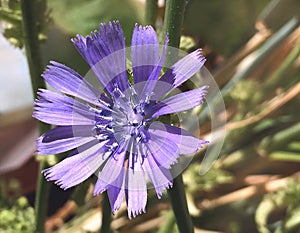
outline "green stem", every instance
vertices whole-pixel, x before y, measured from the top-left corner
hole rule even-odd
[[[145,13],[145,24],[148,25],[152,25],[154,28],[155,26],[157,16],[158,8],[158,0],[146,0],[146,3],[145,8],[146,6]]]
[[[102,208],[102,225],[100,231],[100,233],[108,233],[112,232],[110,227],[111,219],[111,209],[107,192],[105,192],[103,193]]]
[[[38,12],[36,8],[37,4],[36,0],[21,0],[21,4],[22,16],[23,36],[28,65],[31,79],[32,87],[33,94],[36,99],[37,95],[38,88],[45,88],[46,86],[44,81],[41,77],[41,75],[43,68],[41,57],[38,37],[38,33],[37,20],[35,17]],[[44,227],[45,223],[48,203],[49,187],[50,187],[49,183],[45,180],[44,176],[39,172],[35,202],[36,226],[36,232],[40,233],[44,233],[45,231]],[[40,133],[41,134],[49,130],[50,126],[39,121],[38,125]],[[45,161],[40,161],[40,171],[46,168],[47,165]]]
[[[39,170],[37,187],[35,201],[35,213],[36,223],[35,221],[36,227],[36,233],[44,233],[45,231],[45,223],[47,215],[48,203],[50,184],[45,178],[41,171],[48,167],[46,161],[41,161],[39,166]]]
[[[43,66],[40,51],[38,36],[37,20],[35,17],[37,10],[35,6],[37,4],[35,0],[21,0],[22,13],[23,21],[23,36],[25,49],[31,78],[32,85],[32,89],[35,99],[37,96],[37,92],[38,88],[45,88],[46,86],[44,81],[41,77],[41,73],[43,72]]]
[[[175,217],[177,222],[178,228],[181,233],[194,233],[193,223],[189,214],[182,176],[181,174],[173,180],[173,188],[168,190],[168,194],[170,199]],[[169,46],[177,48],[179,47],[185,7],[186,1],[184,0],[166,0],[166,9],[164,27],[164,36],[168,33],[169,41]],[[176,61],[178,55],[174,49],[170,49],[167,53],[167,62],[171,62]]]
[[[181,174],[173,180],[173,188],[168,190],[168,194],[171,202],[176,219],[179,231],[182,233],[189,233],[193,232],[193,226],[188,210],[184,187],[182,179],[182,175]],[[181,31],[183,20],[185,5],[185,1],[181,0],[167,0],[166,5],[166,9],[164,27],[164,38],[166,34],[168,34],[169,40],[169,46],[177,48],[179,47],[180,41]],[[175,61],[177,54],[174,54],[174,50],[169,50],[168,55],[169,56],[165,59],[169,62]],[[147,0],[147,5],[154,1]],[[145,20],[148,20],[147,15]]]
[[[177,48],[179,47],[181,34],[182,27],[184,15],[186,1],[184,0],[167,0],[166,3],[166,8],[164,22],[164,38],[166,34],[168,34],[169,40],[169,46]]]
[[[176,177],[173,181],[173,187],[167,191],[170,199],[173,210],[176,220],[178,228],[180,233],[193,233],[194,231],[193,223],[188,210],[187,201],[182,178],[182,177],[181,173],[180,175]]]

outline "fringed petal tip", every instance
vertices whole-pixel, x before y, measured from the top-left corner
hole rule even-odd
[[[202,140],[198,139],[200,140],[199,145],[196,151],[194,152],[196,152],[201,149],[205,147],[203,146],[206,145],[210,143],[210,142],[206,140]]]
[[[169,34],[167,33],[166,32],[164,44],[165,47],[168,46],[169,40]]]
[[[49,64],[50,62],[50,65],[47,65],[51,67],[52,66],[64,66],[64,65],[60,63],[53,60],[50,60]]]
[[[51,173],[52,168],[51,167],[49,168],[44,169],[40,172],[45,176],[46,179],[50,178],[50,176],[52,172]]]
[[[106,28],[109,28],[107,27],[117,29],[121,29],[121,26],[119,21],[117,20],[112,20],[114,21],[110,21],[107,23],[103,22],[105,23],[100,23],[99,25],[100,31],[102,30],[106,30]]]
[[[38,93],[37,91],[38,94],[48,92],[46,91],[50,91],[49,90],[42,88],[38,88]]]
[[[134,218],[138,215],[144,213],[146,213],[146,211],[145,207],[142,208],[137,210],[129,209],[128,210],[128,218],[130,219]]]
[[[204,94],[208,93],[207,92],[207,89],[210,87],[207,85],[203,86],[200,88],[202,89]]]
[[[32,113],[32,117],[38,120],[39,120],[37,117],[36,111],[37,111],[36,105],[33,109],[35,111]],[[35,106],[35,103],[34,104]]]
[[[35,108],[42,107],[41,105],[44,103],[49,102],[51,102],[48,99],[48,93],[51,93],[51,91],[45,89],[39,88],[37,94],[37,98],[35,99],[33,105],[34,103],[34,109],[35,111],[39,110]]]
[[[156,36],[156,33],[154,29],[151,25],[147,25],[143,26],[144,25],[138,25],[140,24],[136,23],[134,29],[138,31],[146,31],[144,30],[151,32],[149,33],[154,33]],[[166,46],[168,43],[169,41],[169,37],[167,32],[165,36],[165,41],[164,45]]]
[[[44,92],[45,94],[48,90],[41,88],[39,88],[37,92],[37,97],[34,102],[34,105],[38,104],[41,100],[42,99],[44,98]]]
[[[180,156],[179,153],[179,149],[178,152],[177,151],[173,157],[173,160],[170,160],[170,162],[166,164],[162,165],[163,167],[167,169],[171,169],[172,166],[179,162],[179,160],[178,162]]]
[[[47,168],[41,171],[41,172],[44,176],[47,181],[54,181],[55,179],[54,180],[53,175],[51,170],[53,170],[51,168]]]
[[[50,168],[48,168],[41,171],[41,172],[44,176],[47,181],[54,181],[54,184],[60,187],[61,189],[66,190],[72,187],[73,186],[69,186],[63,183],[65,182],[61,179],[57,179],[53,173],[52,174],[52,169]]]
[[[203,50],[200,48],[195,51],[195,56],[201,63],[205,63],[206,59],[203,54]]]
[[[40,115],[40,113],[39,113],[41,109],[40,105],[39,107],[38,104],[35,104],[34,109],[33,107],[34,113],[33,111],[32,117],[39,121],[46,123],[48,123],[44,121]]]
[[[78,34],[73,38],[71,38],[71,42],[75,45],[85,45],[85,47],[87,43],[86,43],[88,39],[89,39],[93,40],[98,38],[101,32],[105,33],[109,27],[109,29],[113,29],[117,31],[122,30],[121,26],[118,20],[114,20],[116,21],[111,21],[107,23],[100,23],[99,26],[99,31],[95,30],[90,33],[90,35],[88,35],[85,37],[80,34]]]
[[[36,148],[37,146],[36,150],[36,154],[41,155],[43,155],[39,153],[41,153],[40,147],[41,149],[42,140],[43,142],[44,135],[42,135],[36,139]],[[43,169],[42,173],[44,171]]]
[[[53,68],[58,67],[65,66],[55,61],[51,60],[50,61],[48,65],[47,64],[45,71],[41,74],[42,78],[46,79],[45,78],[45,77],[48,73],[52,71]]]
[[[115,207],[117,208],[112,208],[111,211],[112,215],[116,215],[114,214],[121,208],[119,207]]]
[[[64,184],[62,180],[58,180],[54,182],[55,184],[59,186],[59,187],[65,191],[66,190],[74,186],[69,186]]]
[[[205,97],[208,91],[209,86],[207,85],[206,85],[201,88],[202,96]]]
[[[167,190],[168,189],[172,188],[173,186],[173,182],[172,180],[168,182],[169,183],[164,184],[160,187],[156,187],[156,191],[158,199],[161,199],[163,192]]]
[[[106,188],[98,189],[97,191],[94,187],[93,196],[96,196],[103,193],[103,192],[107,190]]]
[[[71,41],[75,46],[75,44],[79,45],[80,44],[86,44],[86,37],[82,36],[81,34],[77,34],[76,37],[72,38],[71,37]]]
[[[203,50],[200,48],[198,49],[197,49],[191,53],[186,56],[187,59],[188,57],[193,59],[197,60],[198,63],[199,61],[198,65],[202,65],[200,67],[201,68],[204,63],[205,63],[206,59],[203,54]],[[197,68],[199,69],[199,67]]]
[[[56,180],[55,183],[59,182],[57,181],[60,181],[55,179],[52,169],[54,167],[52,167],[44,169],[40,172],[45,176],[46,180],[51,181],[52,181]]]
[[[148,30],[153,31],[154,31],[153,27],[151,25],[147,25],[143,26],[144,25],[139,25],[137,22],[135,25],[135,30],[140,31]]]

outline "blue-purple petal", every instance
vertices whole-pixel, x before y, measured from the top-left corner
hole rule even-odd
[[[93,141],[98,142],[92,134],[92,126],[81,125],[77,126],[59,126],[46,132],[37,139],[37,153],[43,155],[52,154],[56,154],[71,150],[89,142]]]
[[[147,190],[145,177],[143,172],[138,170],[134,170],[130,168],[128,168],[128,178],[127,176],[128,182],[127,199],[128,213],[128,217],[130,218],[135,217],[139,214],[144,213],[147,201]]]
[[[118,178],[120,175],[124,176],[124,165],[128,142],[123,142],[125,143],[119,144],[119,146],[109,158],[105,164],[103,168],[99,173],[97,182],[96,182],[94,190],[94,194],[102,193],[104,191],[110,186],[114,186],[118,187],[120,180],[119,182]]]
[[[143,169],[146,173],[149,179],[155,188],[158,198],[162,197],[162,192],[168,188],[172,187],[172,176],[168,168],[163,167],[159,164],[158,163],[153,155],[147,151],[147,146],[146,148],[144,144],[140,144],[139,147],[139,152],[144,158],[144,160],[142,164]]]
[[[35,111],[32,116],[39,120],[49,124],[60,125],[94,125],[97,118],[97,113],[90,111],[89,107],[69,97],[51,91],[45,90],[40,90],[39,94],[39,98],[35,101]]]
[[[126,197],[128,209],[128,217],[130,218],[135,217],[139,214],[144,213],[147,201],[147,189],[145,177],[144,172],[142,166],[143,161],[141,156],[137,152],[136,146],[132,143],[129,151],[128,162],[128,166],[126,174],[126,189],[127,193]]]
[[[155,118],[161,116],[161,115],[170,114],[187,110],[193,108],[202,104],[206,93],[207,86],[203,86],[203,87],[189,91],[183,92],[176,95],[170,97],[164,100],[157,104],[153,110],[154,114],[153,112],[152,118]]]
[[[124,199],[125,194],[124,183],[124,174],[122,173],[120,173],[114,183],[115,185],[108,186],[107,189],[107,193],[109,198],[110,204],[112,210],[112,214],[114,214],[120,207]]]
[[[166,168],[170,168],[178,159],[180,154],[179,147],[173,140],[172,142],[172,134],[170,134],[166,131],[156,127],[160,124],[154,122],[150,125],[149,132],[150,137],[149,141],[145,144],[146,150],[146,154],[151,154],[155,159],[159,165]]]
[[[151,125],[151,132],[153,137],[162,137],[166,139],[164,140],[170,140],[177,145],[179,149],[179,153],[185,155],[190,155],[195,153],[206,144],[208,143],[208,141],[202,140],[197,138],[193,135],[184,129],[159,122],[153,122]]]
[[[179,86],[186,81],[192,77],[204,64],[206,60],[203,56],[200,49],[197,50],[189,54],[177,62],[164,74],[160,80],[161,82],[165,82],[170,84],[169,88],[165,90],[165,94],[166,93]],[[160,98],[162,96],[160,96],[156,98]]]
[[[155,30],[150,26],[143,27],[141,26],[135,25],[134,31],[132,37],[131,55],[133,71],[134,81],[136,83],[147,81],[154,68],[159,60],[159,47],[158,40]]]
[[[81,152],[81,153],[74,156],[69,157],[52,167],[47,169],[43,170],[44,175],[45,175],[47,180],[55,181],[55,183],[65,190],[76,185],[82,182],[92,175],[103,163],[105,161],[101,155],[101,154],[105,153],[106,149],[104,145],[106,143],[98,143],[91,147],[86,150]]]
[[[157,100],[155,95],[153,92],[157,84],[158,80],[160,76],[161,71],[163,67],[167,49],[167,46],[169,41],[168,36],[166,36],[164,45],[162,53],[160,58],[158,62],[155,66],[153,70],[149,76],[147,80],[141,93],[140,98],[142,101],[149,102],[149,101],[153,95],[154,97],[154,99]]]
[[[92,136],[92,130],[91,126],[81,125],[77,125],[79,126],[60,126],[52,129],[48,131],[44,134],[41,137],[42,142],[45,143],[53,142],[54,141],[64,139],[75,137],[87,137]]]
[[[77,35],[77,38],[71,39],[74,45],[93,70],[99,80],[109,93],[112,93],[116,82],[118,86],[124,92],[128,87],[128,81],[126,69],[126,59],[125,40],[123,32],[119,22],[110,22],[107,24],[100,24],[100,28],[99,32],[96,31],[89,36],[85,38],[80,35]]]
[[[79,98],[95,105],[106,109],[107,107],[99,102],[99,98],[101,97],[101,93],[97,90],[89,83],[79,74],[73,70],[66,66],[57,62],[52,61],[50,66],[48,65],[46,70],[42,75],[48,84],[60,91],[66,94]]]
[[[133,31],[131,52],[134,86],[130,86],[127,75],[125,39],[119,22],[110,22],[106,24],[100,24],[100,29],[85,37],[79,35],[71,41],[90,66],[104,89],[103,94],[73,70],[57,62],[51,62],[43,76],[48,83],[66,95],[46,90],[40,90],[38,98],[35,103],[35,111],[33,115],[36,119],[58,126],[37,138],[37,150],[39,154],[55,154],[72,150],[68,157],[54,166],[43,171],[48,180],[52,180],[62,188],[66,189],[81,183],[95,173],[98,177],[94,190],[95,195],[107,190],[110,203],[113,213],[119,209],[125,196],[128,208],[128,217],[132,218],[146,211],[147,195],[146,175],[154,186],[159,199],[164,190],[172,186],[171,166],[179,159],[180,154],[193,154],[207,142],[199,139],[181,128],[151,121],[162,115],[188,110],[202,103],[206,91],[204,87],[175,95],[161,101],[163,96],[179,86],[194,75],[203,65],[205,61],[200,50],[195,51],[177,62],[160,78],[168,43],[167,37],[160,57],[158,39],[154,29],[150,26],[143,27],[136,25]]]

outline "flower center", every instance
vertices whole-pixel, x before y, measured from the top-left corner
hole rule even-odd
[[[142,125],[143,123],[144,118],[141,113],[137,112],[134,107],[134,109],[128,114],[127,118],[128,116],[128,121],[129,125],[133,126],[134,127],[138,127]]]
[[[100,141],[115,138],[117,142],[125,140],[132,139],[136,141],[136,143],[144,142],[145,143],[149,141],[150,136],[148,132],[148,121],[145,115],[145,108],[149,101],[143,101],[139,100],[138,96],[133,86],[130,86],[126,91],[122,92],[116,83],[113,92],[111,96],[112,104],[107,106],[111,108],[111,111],[107,110],[100,110],[96,108],[91,107],[91,111],[96,112],[97,121],[92,131],[92,135]]]
[[[140,103],[136,92],[134,87],[130,86],[127,90],[123,92],[119,89],[118,85],[115,85],[112,96],[112,111],[109,116],[110,120],[106,121],[103,125],[97,126],[97,130],[101,127],[101,131],[97,131],[97,137],[100,137],[100,134],[107,134],[115,137],[117,141],[126,140],[130,138],[134,138],[138,142],[142,141],[145,142],[147,141],[146,132],[146,123],[144,109],[144,104]],[[101,114],[101,120],[104,116]]]

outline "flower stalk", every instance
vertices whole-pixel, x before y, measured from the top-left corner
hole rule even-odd
[[[175,216],[179,231],[182,233],[193,233],[194,231],[193,224],[188,210],[187,201],[182,178],[181,174],[173,180],[173,187],[170,189],[168,189],[168,193],[173,210]],[[186,1],[180,0],[166,0],[166,6],[164,26],[164,37],[167,33],[169,37],[169,46],[178,48],[180,44],[180,40],[185,8]],[[176,50],[170,50],[167,54],[166,61],[172,63],[176,60],[177,54],[172,53]]]
[[[168,33],[169,39],[169,46],[178,48],[179,47],[182,28],[183,21],[186,2],[185,0],[167,0],[166,3],[166,8],[164,22],[164,38],[167,32]]]
[[[111,209],[107,192],[105,192],[101,195],[103,196],[102,203],[102,225],[100,231],[100,233],[112,233],[110,225],[111,221]]]
[[[158,0],[146,0],[146,3],[145,8],[146,6],[145,13],[145,24],[148,25],[152,25],[155,29],[155,25],[158,11]]]
[[[38,31],[36,15],[37,9],[35,9],[37,5],[36,0],[29,1],[21,0],[22,20],[23,35],[24,43],[28,65],[31,79],[32,87],[34,98],[37,98],[37,92],[39,88],[44,88],[47,86],[41,76],[43,69],[38,36]],[[49,191],[50,183],[46,181],[43,175],[39,171],[38,178],[37,187],[35,200],[36,230],[35,232],[42,233],[46,232],[44,228],[46,217],[48,202]],[[40,134],[42,134],[50,129],[50,125],[44,123],[39,121],[38,124]],[[41,160],[39,168],[41,172],[47,165],[46,161]]]
[[[179,174],[173,181],[173,187],[170,189],[168,189],[168,193],[172,207],[176,220],[178,228],[180,233],[193,233],[194,229],[191,217],[190,217],[188,209],[186,196],[183,182],[181,173],[180,176]]]

